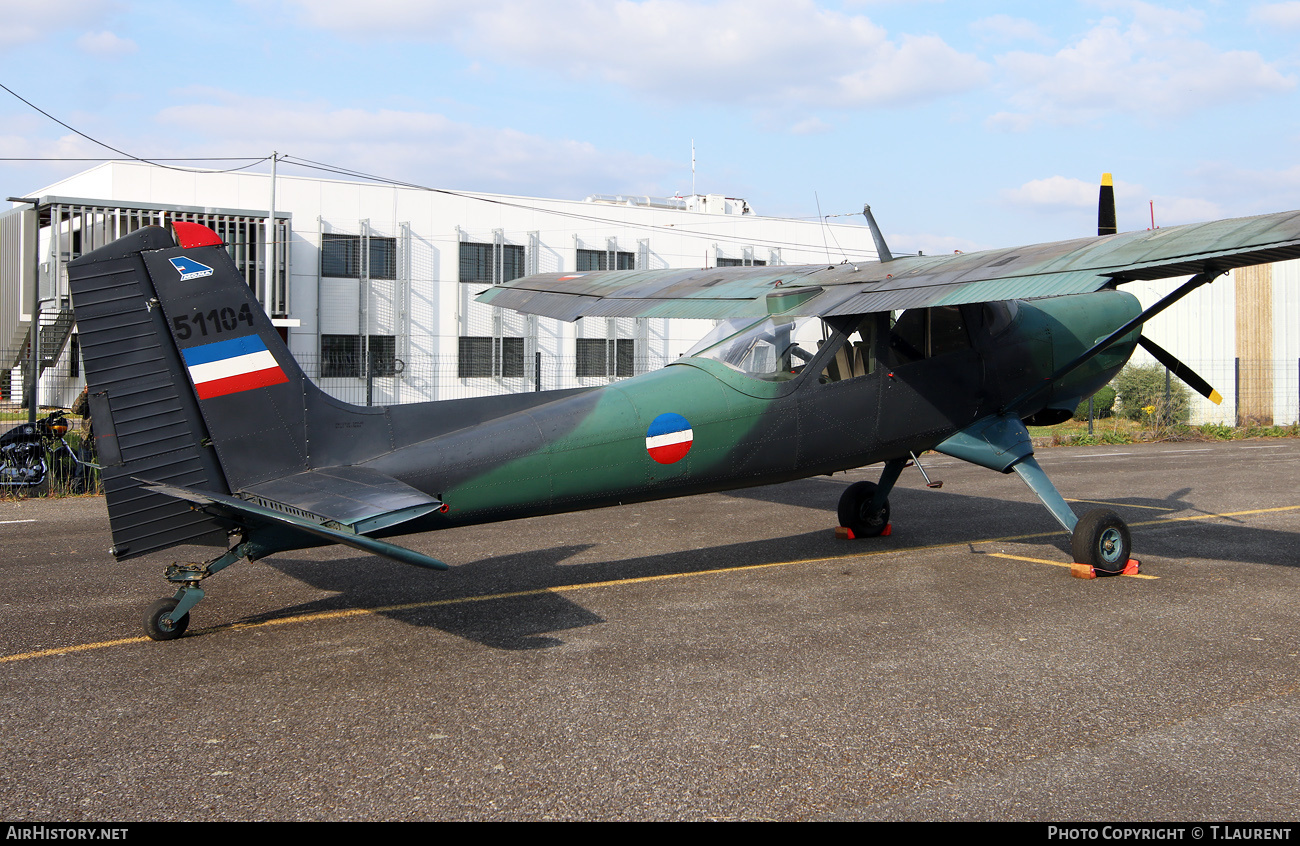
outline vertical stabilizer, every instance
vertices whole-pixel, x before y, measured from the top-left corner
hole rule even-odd
[[[178,222],[167,228],[149,226],[69,263],[69,277],[87,376],[92,417],[101,461],[116,555],[124,559],[183,543],[227,544],[227,525],[145,485],[144,481],[224,493],[307,469],[305,378],[216,234],[197,224]]]

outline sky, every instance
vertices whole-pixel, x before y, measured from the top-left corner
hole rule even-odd
[[[25,196],[95,162],[43,160],[118,156],[83,136],[144,159],[238,158],[242,161],[169,162],[172,166],[241,167],[279,152],[281,174],[333,176],[301,165],[304,160],[430,187],[576,199],[595,194],[670,196],[696,191],[746,198],[758,214],[861,223],[868,202],[894,253],[965,251],[1095,235],[1097,184],[1103,172],[1114,173],[1121,232],[1158,226],[1300,208],[1300,2],[1090,0],[1043,2],[740,0],[224,0],[0,0],[0,82],[31,105],[0,89],[0,196]]]

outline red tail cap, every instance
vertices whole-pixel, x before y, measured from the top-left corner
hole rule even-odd
[[[219,246],[223,244],[222,239],[211,229],[201,224],[182,221],[172,221],[170,225],[180,246],[186,249],[203,246]]]

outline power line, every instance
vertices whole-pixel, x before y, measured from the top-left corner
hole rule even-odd
[[[88,135],[54,116],[23,97],[8,87],[0,83],[0,88],[7,92],[20,101],[47,118],[83,138],[99,146],[103,147],[131,160],[152,164],[165,169],[181,172],[195,172],[203,169],[181,168],[158,163],[162,160],[151,160],[138,157]],[[234,168],[223,172],[231,172],[245,169],[269,158],[261,157],[244,167]]]
[[[133,160],[149,163],[154,163],[162,161],[245,161],[252,160],[256,163],[265,160],[270,157],[242,157],[152,157]],[[69,161],[113,161],[115,157],[0,157],[0,161],[52,161],[56,162]]]
[[[61,120],[0,83],[0,88],[45,117],[88,141],[118,154],[130,160],[180,172],[221,174],[244,170],[268,160],[270,156],[245,159],[241,157],[175,157],[148,159],[134,155],[90,136]],[[279,159],[305,168],[402,187],[546,214],[608,226],[611,222],[608,218],[544,208],[532,205],[496,199],[445,189],[440,189],[292,156],[283,156]],[[654,225],[623,221],[621,225],[634,229],[657,232],[668,231],[727,242],[772,247],[803,247],[797,243],[764,239],[738,238],[685,228],[675,225]],[[200,168],[183,168],[161,163],[165,161],[245,161],[250,162],[240,167],[217,171]],[[37,158],[5,157],[1,161],[106,161],[110,159],[84,157],[59,157]],[[829,217],[846,215],[823,215],[819,219],[823,221]]]

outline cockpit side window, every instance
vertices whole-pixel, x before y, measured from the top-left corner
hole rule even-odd
[[[685,355],[718,361],[737,371],[762,380],[779,382],[794,379],[814,357],[827,336],[828,328],[818,318],[781,319],[769,317],[746,325],[741,321],[733,321],[720,325]]]
[[[852,327],[845,340],[828,360],[824,369],[820,375],[819,381],[825,383],[846,380],[866,376],[875,372],[879,366],[877,348],[877,344],[883,325],[884,314],[870,314],[862,317],[856,326]],[[836,343],[838,339],[834,339],[829,343]]]

